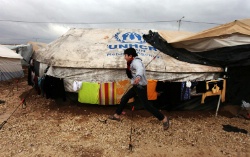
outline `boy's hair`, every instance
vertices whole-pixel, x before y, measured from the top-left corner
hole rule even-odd
[[[128,56],[133,55],[131,56],[135,57],[139,55],[137,54],[135,49],[133,48],[128,48],[124,50],[124,55],[127,54]]]

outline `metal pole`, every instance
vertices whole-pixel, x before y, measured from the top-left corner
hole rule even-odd
[[[176,22],[178,22],[178,32],[180,29],[181,21],[184,17],[184,16]]]
[[[217,118],[218,110],[220,105],[221,99],[221,95],[220,93],[219,98],[216,111],[216,115],[215,115]]]

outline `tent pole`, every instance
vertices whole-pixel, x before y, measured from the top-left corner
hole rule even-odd
[[[221,100],[221,95],[220,93],[218,102],[215,116],[217,117],[218,112]]]

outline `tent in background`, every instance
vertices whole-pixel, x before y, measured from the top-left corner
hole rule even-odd
[[[23,57],[22,64],[24,66],[28,66],[32,55],[34,51],[36,51],[41,48],[45,47],[47,45],[46,43],[36,42],[31,41],[26,44],[16,45],[4,45],[7,47],[12,50],[16,51],[16,53],[21,55]]]
[[[191,35],[180,39],[169,40],[166,38],[159,32],[159,36],[152,39],[152,41],[162,39],[161,45],[158,44],[161,42],[155,43],[151,42],[153,46],[160,49],[167,54],[176,57],[180,60],[192,63],[204,64],[205,63],[208,65],[226,67],[241,66],[245,66],[250,65],[250,55],[249,51],[250,47],[250,19],[244,19],[242,20],[238,20],[209,29],[196,34]]]
[[[16,78],[20,78],[24,76],[24,75],[21,63],[22,56],[18,54],[17,54],[13,51],[2,45],[0,45],[0,81],[4,81]]]
[[[250,34],[250,19],[243,19],[241,20],[236,20],[232,22],[221,25],[218,26],[198,33],[172,40],[169,40],[166,38],[160,33],[159,33],[161,36],[175,47],[178,48],[184,48],[192,52],[196,52],[207,51],[220,48],[227,47],[245,45],[250,44],[249,38]]]
[[[32,46],[27,44],[23,44],[19,45],[4,45],[8,48],[14,51],[16,51],[16,53],[21,55],[23,57],[21,61],[21,62],[23,66],[27,66],[29,65],[29,61],[33,51],[32,50]]]
[[[170,40],[165,37],[159,32],[149,32],[145,37],[146,41],[156,48],[160,50],[166,54],[171,56],[181,61],[198,64],[206,65],[217,66],[225,68],[227,79],[227,85],[226,98],[227,102],[235,104],[241,104],[241,101],[244,100],[250,102],[250,86],[249,82],[250,76],[250,19],[245,19],[241,20],[238,20],[209,29],[196,34],[191,35],[178,39]]]
[[[48,45],[46,43],[36,42],[30,41],[26,44],[33,49],[32,50],[31,52],[33,53],[26,52],[28,53],[25,53],[30,55],[28,55],[29,57],[28,61],[30,62],[31,57],[32,59],[32,55],[40,49],[44,48]],[[36,61],[35,60],[33,64],[34,64],[35,73],[39,76],[39,75],[42,76],[47,66],[47,64],[40,63]]]
[[[32,47],[33,52],[35,52],[42,48],[46,47],[48,45],[46,43],[36,42],[32,41],[30,41],[26,44],[29,45],[33,46]]]

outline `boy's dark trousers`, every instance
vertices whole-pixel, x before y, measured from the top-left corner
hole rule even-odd
[[[148,101],[147,92],[147,86],[137,85],[133,85],[133,87],[129,89],[127,93],[125,93],[121,99],[121,101],[116,111],[116,114],[120,115],[122,112],[125,106],[129,100],[131,98],[135,97],[137,95],[139,99],[143,105],[144,108],[156,117],[160,121],[164,119],[164,115]]]

